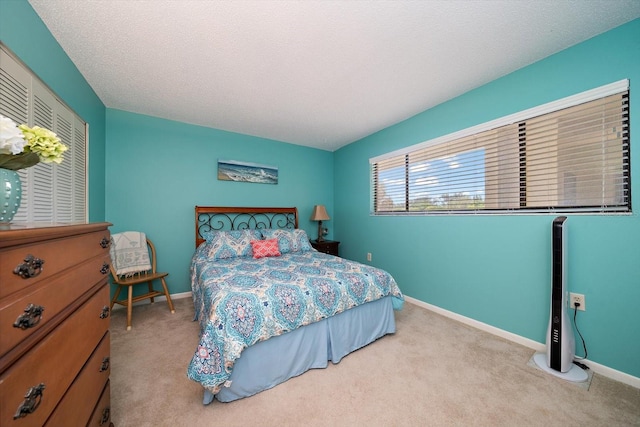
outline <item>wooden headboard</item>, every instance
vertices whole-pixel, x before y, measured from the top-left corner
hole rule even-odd
[[[195,206],[195,224],[196,248],[204,241],[202,233],[213,230],[269,229],[298,229],[298,213],[296,207],[289,207],[285,208],[279,207],[213,207]]]

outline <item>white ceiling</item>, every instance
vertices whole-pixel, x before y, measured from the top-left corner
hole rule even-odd
[[[32,6],[107,107],[333,151],[352,142],[509,73],[640,16],[640,0],[426,0],[420,1],[332,0],[29,0]]]

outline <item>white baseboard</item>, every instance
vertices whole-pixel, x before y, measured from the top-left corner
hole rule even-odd
[[[181,293],[173,294],[170,295],[172,300],[177,299],[191,298],[192,296],[192,292],[188,291],[190,292],[185,292]],[[166,297],[162,296],[157,298],[160,300],[166,300]]]
[[[191,292],[185,292],[183,293],[171,294],[171,299],[174,300],[186,298],[191,298],[192,294]],[[133,303],[133,306],[143,305],[146,304],[150,304],[150,299],[143,300]],[[120,310],[125,308],[125,306],[119,304],[115,304],[112,310]],[[162,296],[155,297],[155,301],[166,301],[166,298],[163,294]]]
[[[405,295],[405,300],[408,302],[439,314],[457,321],[511,341],[532,349],[537,352],[542,352],[546,351],[546,345],[538,342],[492,326],[468,317],[452,312]],[[604,376],[631,386],[640,389],[640,378],[636,377],[589,360],[588,358],[580,361],[586,364],[595,372]]]

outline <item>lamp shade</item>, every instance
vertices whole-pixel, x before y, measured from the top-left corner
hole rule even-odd
[[[330,218],[328,214],[324,205],[315,205],[310,219],[313,221],[320,221],[329,220]]]

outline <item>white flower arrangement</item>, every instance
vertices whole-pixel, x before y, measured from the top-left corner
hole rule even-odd
[[[0,168],[9,169],[14,171],[32,166],[40,162],[47,163],[53,163],[60,164],[63,160],[63,153],[68,150],[68,147],[62,143],[55,133],[47,129],[36,126],[31,128],[23,124],[19,126],[10,118],[0,115]]]

